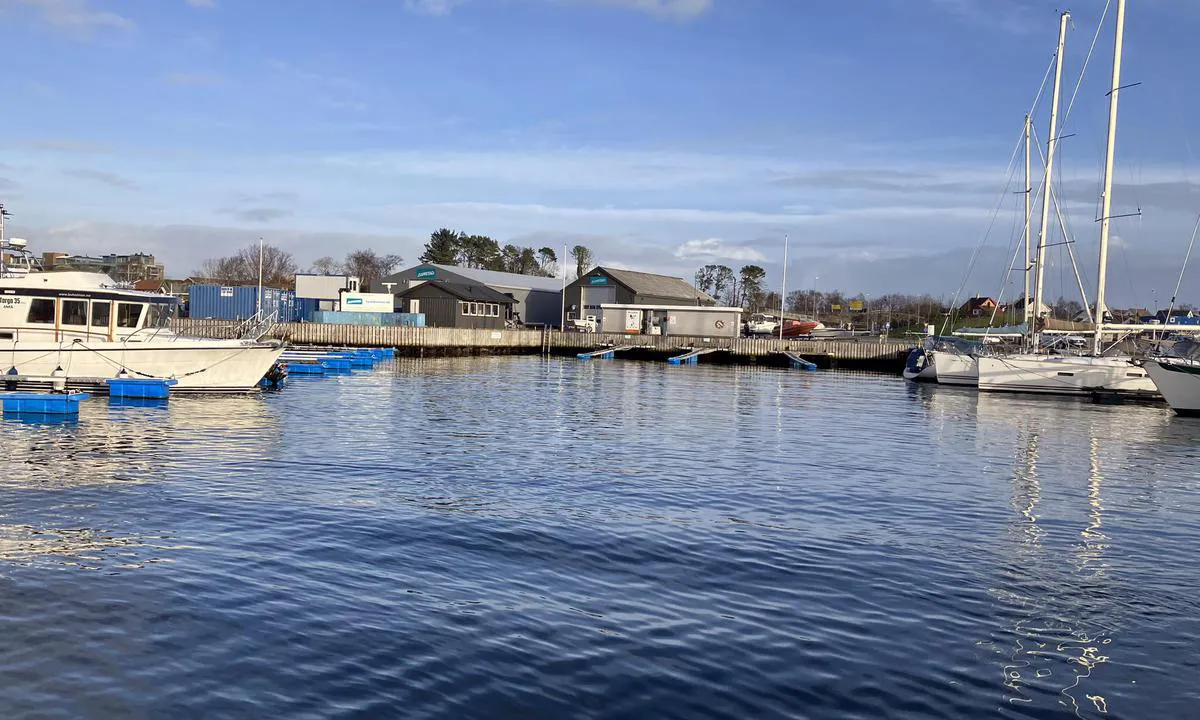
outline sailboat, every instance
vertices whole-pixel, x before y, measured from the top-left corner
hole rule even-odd
[[[1073,395],[1088,395],[1098,392],[1109,392],[1118,394],[1157,395],[1157,389],[1146,369],[1134,363],[1130,356],[1104,356],[1103,349],[1106,307],[1105,298],[1115,147],[1126,0],[1117,0],[1117,13],[1103,186],[1098,275],[1091,354],[1082,355],[1051,355],[1039,353],[1040,333],[1032,332],[1032,352],[1005,356],[982,356],[978,358],[978,386],[980,390]],[[1039,235],[1035,308],[1041,309],[1043,296],[1046,226],[1050,205],[1054,150],[1056,144],[1062,47],[1069,13],[1064,13],[1061,18],[1058,68],[1052,108],[1041,228]],[[1122,329],[1110,325],[1110,330]]]

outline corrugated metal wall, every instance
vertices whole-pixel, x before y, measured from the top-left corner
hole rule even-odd
[[[188,287],[188,315],[193,318],[207,319],[242,320],[256,315],[258,304],[258,286],[223,286],[212,284],[195,284]],[[291,321],[295,319],[292,293],[273,288],[263,288],[262,307],[264,313],[269,314],[278,311],[281,321]]]

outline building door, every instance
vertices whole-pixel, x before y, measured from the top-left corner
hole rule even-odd
[[[581,287],[581,317],[593,316],[600,317],[600,304],[615,304],[617,288],[612,286],[604,287]]]

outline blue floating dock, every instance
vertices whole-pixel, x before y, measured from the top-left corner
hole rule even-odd
[[[723,348],[703,348],[699,349],[693,349],[683,354],[668,359],[668,364],[673,365],[694,365],[698,364],[698,358],[703,355],[723,350]]]
[[[153,408],[166,408],[170,405],[167,398],[146,398],[124,397],[114,397],[110,395],[109,400],[109,406],[124,407]]]
[[[174,379],[144,378],[110,378],[105,381],[108,387],[110,397],[144,399],[164,399],[169,398],[170,388],[179,382]]]
[[[320,362],[289,362],[287,368],[289,375],[311,375],[322,376],[326,374],[327,369],[324,363]]]
[[[319,363],[325,370],[337,373],[350,373],[352,370],[352,364],[351,360],[343,358],[336,358],[331,357],[319,359]]]
[[[3,414],[34,414],[57,415],[73,415],[78,414],[81,401],[89,398],[90,394],[81,392],[63,393],[48,393],[15,392],[1,394]]]
[[[615,346],[608,348],[604,348],[594,351],[577,354],[577,358],[583,360],[600,359],[607,360],[611,360],[615,358],[615,353],[634,349],[634,346]]]
[[[818,371],[818,366],[795,353],[790,351],[785,351],[782,353],[789,361],[790,366],[794,369],[799,369],[807,371]]]

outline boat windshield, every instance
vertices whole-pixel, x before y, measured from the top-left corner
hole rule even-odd
[[[168,327],[171,321],[175,316],[178,303],[173,297],[170,301],[162,302],[152,302],[149,306],[149,311],[145,325],[147,329],[164,329]]]
[[[1174,343],[1167,353],[1168,356],[1173,357],[1196,361],[1200,361],[1200,343],[1196,340],[1188,338],[1184,338]]]

